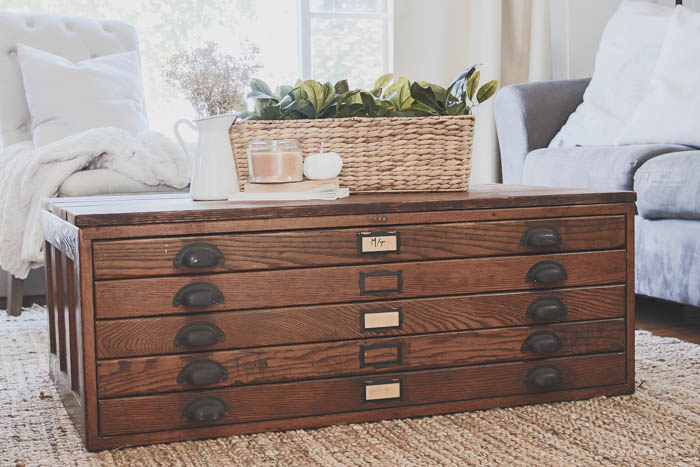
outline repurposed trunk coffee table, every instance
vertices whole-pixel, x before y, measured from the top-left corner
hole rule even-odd
[[[89,450],[275,430],[281,430],[623,394],[634,391],[634,193],[488,185],[463,193],[421,193],[356,195],[337,201],[255,203],[193,202],[185,193],[48,199],[43,216],[49,296],[50,372],[68,411]]]

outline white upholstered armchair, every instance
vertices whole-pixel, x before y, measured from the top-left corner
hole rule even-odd
[[[138,40],[136,30],[131,26],[121,21],[106,21],[75,17],[65,17],[52,15],[0,12],[0,150],[13,144],[32,139],[30,115],[25,96],[23,82],[17,59],[17,42],[77,61],[128,51],[138,51]],[[86,196],[111,193],[132,193],[164,190],[164,188],[145,185],[118,173],[105,169],[77,172],[63,183],[59,191],[60,196]],[[9,314],[20,315],[25,283],[0,270],[0,281],[8,284],[5,295],[0,286],[0,296],[7,295],[7,310]]]

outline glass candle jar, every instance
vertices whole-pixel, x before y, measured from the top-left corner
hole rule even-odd
[[[248,143],[249,182],[254,183],[281,183],[303,181],[303,169],[301,148],[297,140],[278,140],[276,141],[253,141]]]

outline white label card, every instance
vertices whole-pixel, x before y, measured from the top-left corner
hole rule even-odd
[[[374,400],[393,399],[397,399],[401,397],[401,386],[400,382],[390,382],[392,383],[378,384],[369,384],[365,386],[365,400],[370,401]]]

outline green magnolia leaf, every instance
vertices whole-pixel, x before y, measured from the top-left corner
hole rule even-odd
[[[464,91],[466,87],[466,83],[476,70],[479,65],[473,65],[459,75],[451,84],[448,88],[448,94],[451,94],[455,96],[461,96]]]
[[[252,80],[250,86],[252,91],[256,91],[265,94],[269,96],[274,96],[274,94],[270,87],[262,80],[257,78]]]
[[[311,117],[309,117],[303,113],[295,110],[284,115],[283,119],[288,120],[290,120],[309,119]],[[311,108],[310,105],[309,108]]]
[[[280,95],[281,98],[285,96],[290,94],[294,89],[294,87],[293,86],[285,85],[281,85],[280,87],[279,85]]]
[[[393,74],[392,73],[388,73],[378,78],[374,85],[375,90],[376,89],[380,88],[384,88],[391,82],[393,78]]]
[[[411,105],[410,109],[413,110],[420,112],[424,115],[428,116],[429,115],[439,115],[438,111],[437,111],[430,107],[417,101],[416,101]]]
[[[248,99],[269,100],[271,100],[277,102],[278,100],[276,97],[269,95],[259,91],[251,91],[247,96]]]
[[[361,91],[360,94],[361,99],[367,114],[367,116],[371,117],[375,117],[377,112],[377,106],[375,102],[375,99],[373,95],[365,91]]]
[[[308,99],[315,111],[315,117],[319,119],[324,109],[333,103],[335,99],[335,87],[330,83],[322,84],[314,80],[308,80],[303,82],[304,89],[308,95]]]
[[[320,118],[332,118],[335,116],[336,112],[336,104],[334,103],[325,108],[321,113],[319,117]]]
[[[276,120],[281,119],[282,115],[278,106],[271,106],[263,108],[260,113],[263,120]]]
[[[283,112],[285,111],[285,108],[289,107],[295,104],[297,101],[294,100],[293,97],[287,94],[279,101],[278,105]]]
[[[467,81],[466,86],[466,94],[469,100],[472,100],[478,88],[480,79],[480,71],[476,71]]]
[[[323,85],[324,93],[324,100],[322,104],[321,110],[323,110],[334,102],[336,98],[336,94],[334,85],[328,82]]]
[[[496,92],[498,85],[498,80],[492,80],[481,86],[477,93],[477,100],[480,104],[485,101],[491,97]]]
[[[413,83],[410,88],[411,96],[417,101],[425,105],[439,114],[442,115],[446,114],[446,111],[438,101],[433,91],[430,87],[422,87],[417,83]]]
[[[431,116],[435,114],[416,108],[412,107],[408,109],[399,110],[395,111],[392,116],[405,117],[418,117]]]
[[[348,92],[349,90],[348,80],[341,80],[336,83],[334,87],[336,93],[341,95]]]
[[[375,98],[376,112],[376,116],[381,117],[388,117],[392,116],[395,110],[394,105],[391,101],[379,98]]]
[[[459,115],[464,115],[467,107],[466,101],[465,100],[461,100],[456,104],[448,107],[447,109],[447,113],[454,116]]]
[[[308,96],[308,99],[315,111],[315,116],[318,116],[323,108],[323,104],[325,101],[324,90],[324,86],[318,82],[314,80],[308,80],[303,82],[303,87],[306,92]]]
[[[379,98],[382,96],[383,89],[381,88],[376,88],[372,90],[371,93],[374,97]]]
[[[349,103],[354,102],[355,95],[356,96],[362,91],[358,90],[353,90],[347,92],[343,94],[337,98],[337,102],[339,105],[345,103]]]
[[[409,108],[413,101],[414,100],[411,94],[410,82],[405,77],[401,77],[384,91],[384,97],[393,102],[396,109],[400,110]]]
[[[309,98],[305,90],[303,81],[299,79],[298,79],[296,83],[295,84],[296,91],[296,95],[294,95],[295,99],[305,99]]]
[[[424,81],[417,82],[423,87],[429,87],[433,92],[438,102],[441,103],[442,107],[445,108],[447,107],[447,90],[441,86],[437,85]]]
[[[338,108],[336,116],[339,118],[344,118],[360,116],[366,116],[365,110],[365,106],[360,103],[352,103],[343,106],[342,108]]]
[[[301,107],[297,110],[294,111],[301,113],[300,114],[305,118],[311,119],[315,117],[315,110],[313,106],[309,103],[305,100],[301,100],[308,103],[307,105]]]

